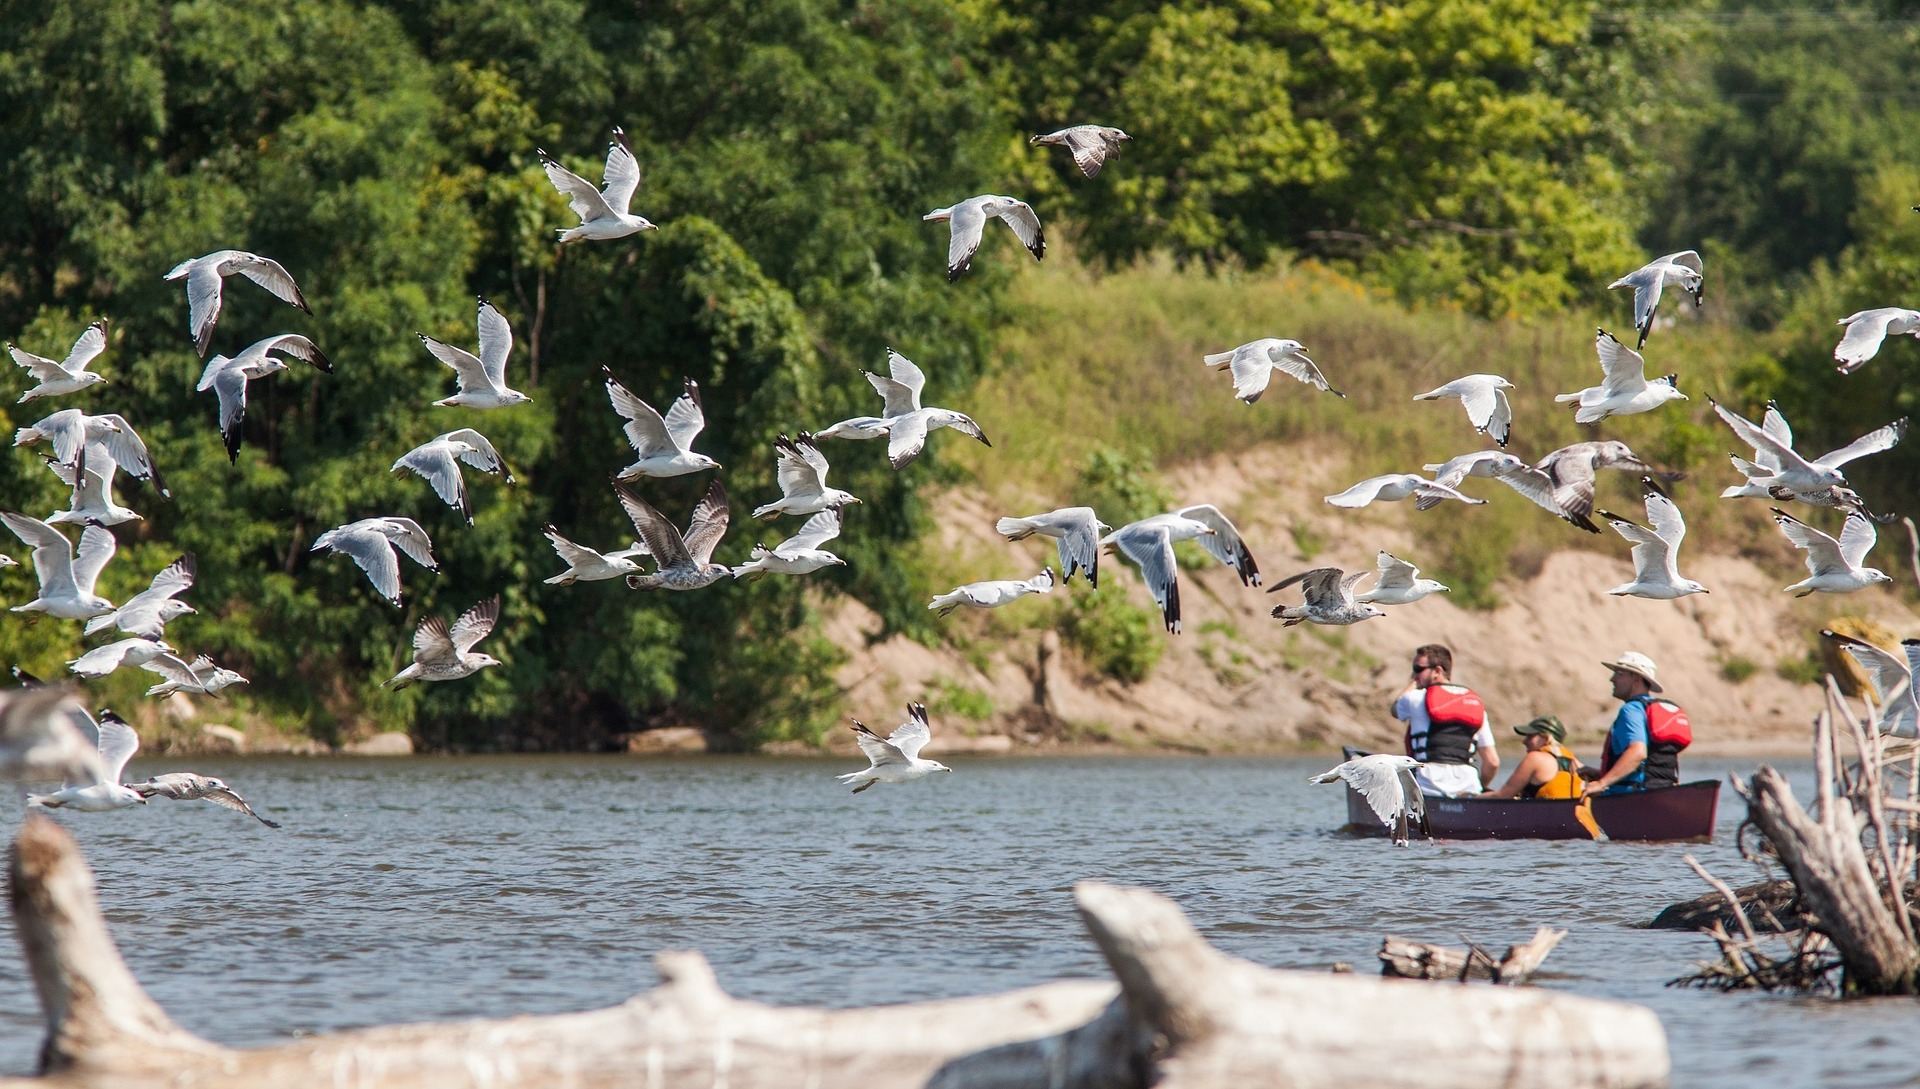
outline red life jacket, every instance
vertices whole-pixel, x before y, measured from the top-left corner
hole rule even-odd
[[[1426,687],[1424,700],[1430,726],[1425,735],[1408,735],[1409,756],[1427,763],[1464,765],[1470,763],[1476,751],[1473,738],[1485,722],[1485,707],[1479,696],[1467,687],[1449,684],[1434,684]]]
[[[1690,723],[1683,709],[1673,702],[1663,698],[1646,696],[1648,754],[1640,770],[1622,781],[1650,789],[1672,786],[1678,783],[1678,754],[1690,745],[1692,737]],[[1602,772],[1606,772],[1619,756],[1609,745],[1603,753]]]

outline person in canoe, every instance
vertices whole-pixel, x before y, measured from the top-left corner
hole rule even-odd
[[[1555,716],[1540,716],[1512,729],[1524,739],[1525,753],[1503,785],[1479,796],[1489,800],[1518,799],[1576,799],[1582,796],[1585,785],[1579,773],[1582,765],[1577,756],[1565,747],[1565,728]]]
[[[1415,773],[1416,781],[1424,794],[1457,797],[1474,796],[1490,785],[1500,766],[1494,736],[1487,724],[1484,703],[1471,689],[1451,681],[1452,653],[1445,645],[1431,644],[1416,648],[1412,662],[1412,676],[1391,707],[1395,717],[1406,724],[1406,754],[1426,765]]]
[[[1691,729],[1685,713],[1676,703],[1658,696],[1663,690],[1657,679],[1657,667],[1650,657],[1630,650],[1614,660],[1601,663],[1612,670],[1612,695],[1622,701],[1607,738],[1599,771],[1586,786],[1585,794],[1619,794],[1673,786],[1678,783],[1678,754],[1691,743]]]

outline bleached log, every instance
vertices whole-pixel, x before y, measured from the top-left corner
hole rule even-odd
[[[1427,980],[1484,981],[1506,984],[1520,984],[1526,981],[1565,935],[1566,931],[1542,927],[1526,942],[1509,946],[1505,954],[1496,960],[1482,951],[1459,949],[1390,936],[1383,940],[1379,955],[1384,976]]]

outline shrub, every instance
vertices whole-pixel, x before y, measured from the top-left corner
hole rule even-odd
[[[1721,662],[1719,671],[1722,678],[1730,683],[1739,684],[1750,678],[1759,668],[1758,664],[1752,660],[1741,656],[1732,656]]]
[[[1093,668],[1106,675],[1130,684],[1144,679],[1165,651],[1160,630],[1161,621],[1157,611],[1133,605],[1112,589],[1104,593],[1080,589],[1076,584],[1072,608],[1065,617],[1062,632]]]
[[[1117,527],[1167,510],[1173,505],[1171,493],[1156,477],[1152,455],[1142,448],[1129,453],[1110,447],[1100,447],[1089,454],[1074,488],[1075,502],[1095,508],[1102,518]]]
[[[949,681],[941,681],[933,697],[928,702],[930,710],[937,714],[951,714],[975,721],[985,720],[995,713],[995,705],[988,693]]]

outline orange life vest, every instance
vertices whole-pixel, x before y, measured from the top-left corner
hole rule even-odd
[[[1544,783],[1524,788],[1521,793],[1522,798],[1559,799],[1577,799],[1584,793],[1584,783],[1574,770],[1575,762],[1573,755],[1556,742],[1549,740],[1548,753],[1555,759],[1557,766],[1556,774]]]

